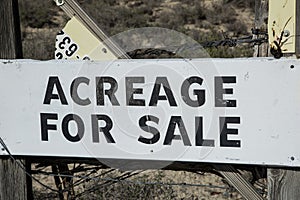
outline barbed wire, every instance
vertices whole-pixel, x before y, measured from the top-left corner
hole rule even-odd
[[[178,183],[172,182],[155,182],[147,181],[129,180],[128,179],[120,180],[112,178],[100,178],[100,180],[104,180],[114,182],[119,182],[127,184],[142,185],[163,186],[162,187],[172,186],[189,187],[202,187],[214,189],[224,189],[222,190],[234,189],[231,187],[220,186],[214,185],[202,184],[198,184],[182,182]],[[95,185],[98,187],[103,187],[102,183],[98,185]],[[90,192],[92,191],[90,190],[87,190],[82,193]],[[75,196],[80,196],[83,194],[78,194]],[[93,187],[95,188],[91,190],[96,190],[96,187]]]
[[[11,153],[10,152],[8,148],[2,138],[0,136],[0,143],[5,151],[9,154],[8,155],[12,160],[14,162],[23,170],[26,175],[30,177],[30,178],[38,183],[44,187],[54,192],[59,192],[59,191],[52,188],[46,185],[41,182],[36,178],[31,175],[31,173],[29,173],[26,169],[26,168],[25,164],[15,159]]]
[[[268,37],[265,37],[253,38],[253,36],[245,36],[247,37],[237,38],[226,38],[222,40],[215,41],[211,41],[205,42],[200,43],[202,47],[206,48],[211,47],[216,47],[223,46],[234,47],[240,44],[247,44],[260,45],[264,43],[268,42]]]
[[[81,176],[83,175],[74,175],[57,173],[53,173],[40,170],[31,170],[30,174],[26,169],[25,164],[21,162],[14,158],[14,157],[10,152],[7,146],[0,136],[0,143],[5,151],[6,151],[8,155],[26,174],[28,176],[39,184],[43,187],[53,192],[58,193],[62,193],[67,191],[71,188],[64,188],[63,190],[58,190],[54,189],[43,183],[33,176],[32,174],[41,174],[54,177],[59,177],[75,179],[80,179],[81,181],[92,180],[98,182],[102,181],[103,183],[97,184],[98,187],[108,186],[108,185],[119,182],[127,184],[144,185],[168,186],[172,186],[193,187],[205,187],[215,189],[224,189],[226,190],[233,188],[229,186],[221,186],[209,184],[198,184],[182,182],[177,183],[175,182],[154,182],[148,181],[130,180],[127,179],[131,177],[139,174],[146,170],[142,170],[131,172],[133,171],[126,172],[115,178],[100,177],[115,170],[116,169],[111,169],[94,177],[87,175]],[[87,170],[92,170],[95,174],[95,168],[87,168]],[[90,190],[88,190],[84,192],[93,192]],[[81,196],[81,194],[77,194],[76,197]],[[81,172],[85,171],[83,167]],[[69,187],[76,185],[74,183],[73,185]],[[81,171],[77,171],[77,173],[79,172]]]
[[[220,40],[210,41],[200,42],[200,45],[205,48],[217,47],[222,46],[234,47],[241,44],[247,44],[260,45],[268,42],[268,33],[266,32],[261,31],[258,29],[256,29],[252,28],[251,31],[252,34],[248,36],[244,36],[240,38],[230,38],[223,33],[224,40]]]
[[[268,43],[268,33],[252,28],[251,31],[251,35],[247,36],[244,36],[240,38],[231,38],[227,37],[223,32],[224,39],[220,40],[206,41],[194,44],[186,44],[174,46],[169,46],[157,48],[148,48],[136,49],[130,52],[126,52],[130,57],[135,59],[148,58],[175,58],[183,58],[179,55],[186,55],[181,52],[193,52],[197,51],[196,56],[208,56],[206,55],[200,55],[204,48],[208,48],[229,47],[235,47],[238,45],[247,44],[256,45],[260,45],[264,43]]]
[[[214,189],[221,189],[228,190],[233,188],[229,186],[222,186],[207,184],[200,184],[181,182],[178,183],[174,182],[157,182],[145,181],[133,180],[129,180],[127,179],[131,177],[139,174],[143,171],[136,171],[132,174],[127,172],[123,174],[118,177],[113,178],[101,177],[103,174],[98,175],[97,177],[93,177],[84,175],[79,175],[59,174],[37,170],[38,172],[48,176],[57,176],[67,178],[77,179],[81,179],[83,181],[87,180],[90,181],[100,182],[104,181],[104,183],[93,184],[95,186],[91,188],[84,191],[80,193],[75,196],[76,198],[88,193],[94,192],[98,188],[102,188],[106,186],[108,186],[114,183],[118,183],[140,185],[152,185],[165,187],[167,186],[171,186],[192,187],[204,187]],[[66,187],[65,192],[67,189]],[[32,171],[35,172],[35,170]]]
[[[178,186],[182,186],[201,187],[205,187],[223,189],[229,189],[230,187],[221,186],[204,184],[198,184],[182,182],[181,183],[169,182],[148,182],[133,180],[129,180],[118,178],[102,178],[96,177],[82,176],[76,175],[60,174],[56,174],[49,172],[50,173],[45,172],[42,174],[50,176],[56,176],[72,178],[77,178],[86,180],[101,181],[123,182],[134,184],[143,185],[159,185]],[[133,175],[136,175],[141,172],[135,172],[137,173]]]

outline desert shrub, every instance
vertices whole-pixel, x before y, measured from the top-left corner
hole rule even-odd
[[[184,30],[183,26],[186,24],[194,24],[199,27],[201,26],[201,21],[205,20],[206,19],[206,15],[205,10],[201,2],[197,1],[187,1],[186,0],[187,4],[180,3],[176,4],[170,8],[165,8],[165,10],[159,13],[157,17],[156,24],[154,25],[176,30],[179,31],[184,32]]]
[[[207,14],[208,17],[207,18],[211,23],[215,25],[219,25],[229,23],[234,23],[236,19],[236,13],[232,6],[229,5],[213,4],[213,9],[208,11]]]
[[[53,17],[59,9],[54,6],[54,1],[43,1],[43,2],[27,0],[21,0],[23,1],[19,1],[20,14],[20,18],[23,25],[25,26],[29,26],[33,28],[51,27],[56,25],[52,20]]]
[[[151,16],[153,13],[153,8],[158,5],[159,5],[159,1],[148,1],[144,0],[138,2],[140,3],[131,6],[130,1],[124,1],[123,4],[120,4],[121,1],[102,1],[90,0],[81,5],[85,10],[96,20],[100,27],[104,29],[109,35],[113,35],[118,33],[129,29],[142,27],[146,27],[151,20]]]
[[[151,185],[132,183],[121,182],[108,187],[100,188],[95,192],[95,196],[98,199],[114,200],[115,199],[136,199],[151,200],[157,198],[161,199],[170,200],[176,198],[175,193],[173,190],[171,186]],[[145,182],[149,181],[146,176],[144,179],[132,180],[135,181],[143,181]]]
[[[209,54],[211,57],[222,58],[228,58],[245,57],[251,57],[253,56],[253,52],[252,47],[246,46],[240,46],[236,47],[224,47],[210,48],[206,49]]]
[[[244,22],[238,20],[234,8],[239,7],[248,7],[254,5],[254,0],[247,1],[235,0],[224,0],[223,4],[217,3],[213,3],[213,10],[209,9],[204,6],[204,1],[194,0],[171,1],[169,5],[162,0],[138,0],[134,1],[126,0],[105,0],[101,1],[95,0],[78,0],[84,10],[94,18],[102,29],[111,36],[129,29],[144,27],[155,26],[172,29],[186,34],[199,42],[222,39],[216,31],[221,32],[224,27],[226,31],[232,32],[231,36],[239,37],[239,36],[247,34],[248,29]],[[45,1],[40,5],[38,1],[22,0],[20,3],[20,9],[21,21],[23,29],[23,45],[25,58],[42,59],[52,59],[54,50],[55,34],[50,29],[57,29],[62,28],[64,24],[57,24],[53,18],[60,9],[50,0]],[[208,49],[212,57],[229,57],[249,55],[251,54],[242,52],[237,47],[229,49],[223,48],[213,49]],[[41,28],[50,28],[49,31],[40,32],[36,33],[26,32],[24,27]],[[252,47],[244,47],[249,53]],[[35,40],[30,37],[37,37]],[[222,30],[217,28],[222,26]]]
[[[49,60],[54,58],[55,46],[55,41],[56,33],[59,32],[55,30],[43,29],[27,29],[26,32],[24,30],[22,42],[23,50],[23,57],[25,58],[43,60]]]
[[[235,5],[240,8],[250,8],[254,10],[255,6],[255,0],[246,0],[248,1],[242,0],[223,0],[223,3],[231,3]]]
[[[249,32],[247,27],[243,22],[235,20],[233,24],[227,24],[226,26],[227,30],[233,32],[235,36],[244,35],[248,33]]]

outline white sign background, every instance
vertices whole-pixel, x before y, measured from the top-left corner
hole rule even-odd
[[[0,61],[0,135],[13,155],[24,156],[53,156],[62,157],[139,160],[204,162],[293,166],[300,166],[300,61],[291,59],[284,59],[276,60],[267,58],[251,59],[205,59],[183,60],[179,59],[167,60],[118,60],[111,62],[72,61],[36,61],[28,60]],[[118,83],[118,89],[115,94],[121,106],[112,106],[109,99],[105,96],[105,106],[97,106],[95,95],[96,88],[95,77],[112,76]],[[191,89],[205,89],[206,100],[203,106],[197,107],[191,107],[183,102],[180,91],[183,81],[192,76],[202,77],[203,85],[192,84]],[[236,84],[224,84],[224,88],[233,88],[233,94],[224,95],[224,99],[233,99],[237,101],[237,107],[215,108],[214,76],[231,76],[236,77]],[[61,126],[62,119],[68,114],[77,114],[83,120],[85,129],[82,139],[78,142],[69,142],[62,133]],[[166,77],[176,100],[177,106],[172,108],[166,100],[159,100],[157,106],[148,106],[156,77]],[[109,116],[113,122],[111,134],[116,143],[108,143],[103,134],[99,134],[99,143],[92,141],[91,114],[103,114]],[[191,146],[185,146],[183,140],[172,140],[171,145],[163,145],[171,116],[181,116],[189,138]],[[240,147],[220,147],[220,132],[219,117],[240,117],[240,124],[228,124],[228,128],[238,129],[238,135],[228,135],[228,140],[238,140],[242,143]],[[126,96],[125,77],[144,77],[145,83],[135,83],[134,88],[143,88],[142,94],[134,94],[134,99],[144,99],[146,106],[126,106]],[[62,105],[60,100],[52,99],[50,105],[43,104],[49,77],[58,77],[69,105]],[[146,115],[152,115],[160,119],[158,123],[151,122],[147,124],[160,131],[160,140],[154,144],[145,144],[138,141],[139,137],[151,138],[152,134],[146,132],[139,127],[139,119]],[[70,93],[70,86],[75,77],[85,77],[90,80],[89,84],[81,84],[78,88],[78,95],[83,98],[89,97],[91,104],[82,107],[73,102]],[[215,140],[215,146],[195,146],[195,120],[196,116],[203,117],[203,138]],[[57,130],[48,130],[48,141],[42,141],[40,113],[58,113],[58,120],[48,120],[48,124],[56,124]],[[76,124],[69,123],[70,132],[76,133]],[[177,126],[174,135],[181,135]],[[160,95],[165,95],[162,87]],[[3,149],[2,155],[8,155]],[[194,94],[190,91],[191,99]],[[55,88],[52,93],[57,93]]]

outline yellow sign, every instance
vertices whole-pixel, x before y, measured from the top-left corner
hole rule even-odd
[[[295,39],[296,31],[296,0],[280,0],[282,1],[274,0],[269,0],[269,13],[268,26],[269,42],[271,46],[271,49],[279,50],[283,53],[295,53],[295,45],[296,37]]]
[[[77,59],[84,60],[82,59],[101,60],[112,60],[118,58],[100,41],[83,25],[74,17],[67,23],[67,24],[63,30],[57,35],[56,41],[56,45],[55,58],[58,59]]]

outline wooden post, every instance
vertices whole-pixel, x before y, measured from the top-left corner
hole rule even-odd
[[[300,173],[299,169],[285,169],[273,168],[269,168],[267,173],[268,177],[268,199],[271,200],[298,200],[300,196],[300,189],[299,191],[300,183]]]
[[[0,27],[0,46],[1,44],[0,53],[0,58],[5,59],[11,59],[22,58],[22,46],[21,41],[20,26],[18,10],[18,1],[16,0],[1,0],[0,3],[0,22],[1,20]]]
[[[268,0],[255,0],[255,28],[260,30],[263,31],[267,31],[268,29]],[[254,51],[254,57],[266,57],[270,56],[269,48],[269,44],[267,43],[263,43],[265,44],[257,45],[255,46]]]
[[[296,44],[295,49],[297,58],[300,58],[300,1],[298,0],[296,2],[296,38],[295,40]]]
[[[18,0],[1,0],[0,3],[0,59],[11,59],[22,58],[22,50],[20,30],[20,26],[18,8]],[[28,192],[27,187],[32,185],[27,184],[28,178],[25,173],[13,160],[9,159],[0,159],[0,199],[4,200],[25,199],[30,198],[31,192]],[[24,160],[18,160],[24,163]]]

